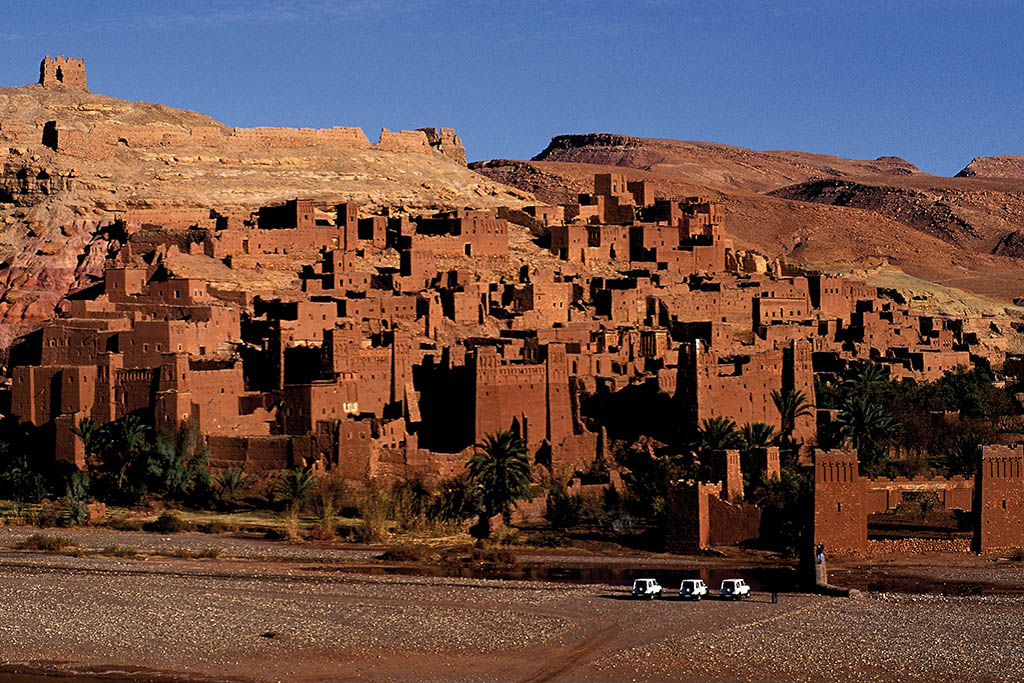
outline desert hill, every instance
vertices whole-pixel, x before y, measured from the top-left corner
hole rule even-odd
[[[325,207],[348,200],[360,203],[366,212],[380,207],[441,208],[515,206],[533,198],[513,188],[489,180],[466,168],[461,143],[450,129],[382,133],[380,142],[373,145],[357,127],[319,130],[267,128],[234,129],[201,114],[156,104],[120,100],[74,87],[33,85],[0,88],[0,345],[51,314],[60,297],[99,274],[105,257],[120,244],[100,228],[118,219],[135,224],[154,223],[183,228],[210,217],[210,211],[244,216],[258,207],[304,196]]]
[[[926,174],[896,156],[869,161],[850,160],[832,156],[783,151],[761,152],[719,144],[640,138],[606,134],[560,136],[531,161],[496,160],[471,164],[472,168],[493,179],[535,194],[541,201],[562,202],[586,190],[593,173],[613,171],[652,182],[659,197],[701,195],[726,203],[727,230],[740,246],[816,268],[869,267],[885,262],[917,278],[1011,302],[1024,295],[1024,240],[1017,231],[1024,225],[1024,180],[1002,177],[947,178]]]
[[[957,173],[956,177],[972,178],[976,177],[989,178],[1003,178],[1024,179],[1024,156],[1016,156],[1011,155],[1007,156],[976,157],[963,169]]]
[[[548,147],[531,160],[536,161],[570,162],[622,166],[651,171],[666,176],[761,192],[822,177],[856,177],[876,175],[908,175],[921,173],[915,166],[897,157],[884,157],[871,161],[858,161],[827,155],[788,151],[757,151],[718,143],[639,138],[621,135],[595,133],[584,135],[566,135],[554,137]]]

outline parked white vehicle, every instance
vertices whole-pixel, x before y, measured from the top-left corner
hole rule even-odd
[[[719,594],[720,598],[725,599],[731,599],[738,600],[750,596],[750,588],[743,579],[727,579],[722,581]]]
[[[699,579],[686,579],[682,581],[679,591],[680,598],[685,599],[689,599],[699,601],[708,595],[708,589],[705,583]]]
[[[634,580],[632,592],[633,598],[644,598],[652,600],[661,596],[662,588],[655,579],[647,578],[643,578]]]

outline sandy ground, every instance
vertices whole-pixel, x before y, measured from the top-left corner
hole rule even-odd
[[[744,602],[662,600],[638,602],[626,599],[625,587],[532,582],[361,575],[311,571],[305,554],[319,551],[280,545],[281,550],[304,556],[300,563],[273,560],[263,543],[254,542],[248,559],[187,561],[163,558],[140,560],[60,556],[0,550],[0,661],[7,664],[0,680],[13,680],[11,671],[47,667],[50,672],[121,673],[135,679],[153,678],[159,672],[224,680],[592,680],[888,680],[1020,680],[1024,674],[1024,603],[1014,594],[957,597],[870,592],[860,599],[836,599],[803,594],[783,594],[778,605],[761,593]],[[249,544],[236,539],[177,537],[175,548],[189,542]],[[2,530],[0,548],[8,549],[24,531]],[[156,535],[136,534],[137,545],[169,542]],[[1003,571],[1007,585],[1024,574],[1012,568]]]

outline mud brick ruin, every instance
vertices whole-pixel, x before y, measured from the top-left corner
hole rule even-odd
[[[805,444],[815,467],[814,536],[831,548],[864,548],[867,514],[893,508],[906,490],[938,490],[947,506],[978,513],[977,550],[1024,544],[1024,450],[999,446],[986,448],[975,479],[870,481],[860,476],[855,452],[810,452],[828,411],[815,412],[815,378],[833,379],[857,359],[873,359],[895,378],[932,381],[948,370],[981,362],[1000,372],[1013,364],[978,338],[988,322],[923,316],[862,282],[805,270],[740,249],[726,236],[726,208],[704,197],[659,198],[648,183],[607,172],[594,177],[593,191],[566,205],[411,213],[398,206],[365,214],[345,196],[324,204],[301,197],[244,212],[193,208],[125,210],[113,226],[128,234],[126,245],[111,255],[103,279],[66,297],[56,318],[17,340],[10,351],[10,413],[45,430],[40,452],[55,460],[84,464],[84,449],[72,430],[83,417],[106,422],[139,410],[168,430],[194,419],[213,452],[212,466],[263,472],[307,464],[364,482],[372,478],[447,477],[461,473],[475,443],[496,430],[519,429],[537,466],[555,476],[579,479],[608,457],[608,443],[624,425],[599,423],[583,406],[627,396],[634,409],[672,424],[716,417],[783,428],[771,392],[798,389],[809,399],[811,414],[798,418],[792,433]],[[186,132],[147,126],[69,127],[56,120],[34,133],[3,121],[4,136],[42,135],[43,143],[68,155],[102,159],[120,146],[339,146],[369,148],[367,137],[356,127],[317,130],[202,128]],[[668,547],[691,549],[756,537],[761,511],[745,502],[738,453],[723,452],[715,464],[719,484],[679,484],[667,505],[680,522]],[[466,159],[459,139],[449,128],[383,133],[375,148]],[[82,60],[45,59],[41,67],[41,85],[86,88]],[[546,258],[512,267],[510,235],[535,238]],[[779,476],[778,449],[756,454],[754,467],[768,476]],[[603,486],[622,482],[614,469]]]
[[[40,66],[40,73],[39,84],[45,86],[63,86],[87,89],[87,81],[84,63],[82,59],[59,56],[55,59],[46,55]]]

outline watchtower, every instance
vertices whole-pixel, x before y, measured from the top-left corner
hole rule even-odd
[[[814,454],[814,518],[813,541],[815,545],[822,544],[831,549],[864,550],[867,545],[867,517],[864,506],[865,484],[858,472],[859,466],[856,452],[836,450],[826,451],[816,450]]]
[[[67,58],[63,56],[53,58],[46,56],[41,63],[39,84],[49,87],[61,85],[78,88],[87,89],[87,81],[84,60],[79,58]]]

